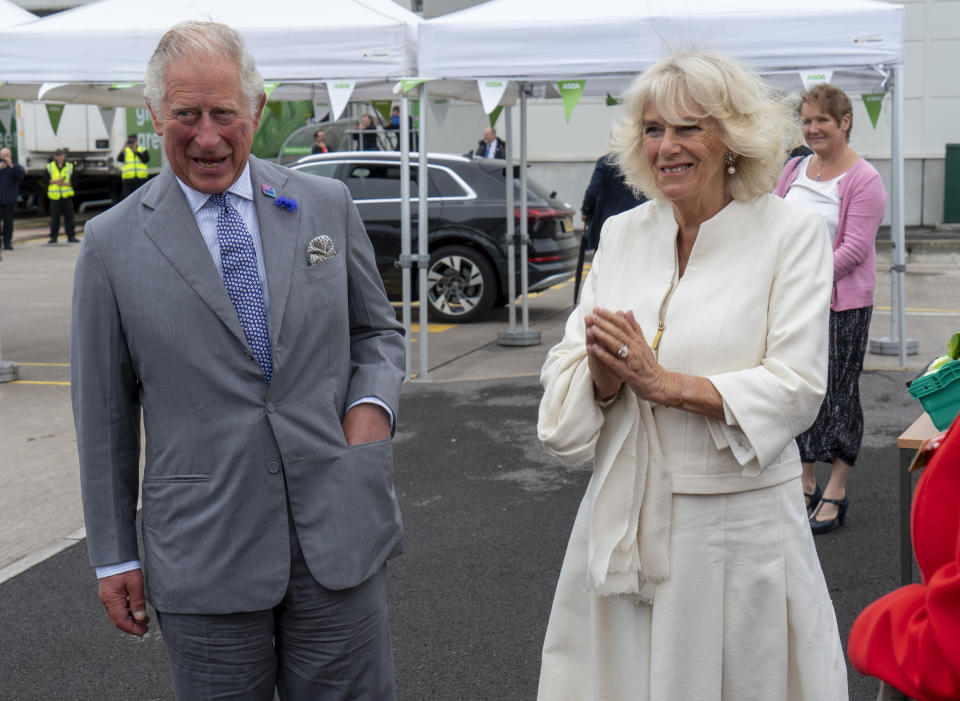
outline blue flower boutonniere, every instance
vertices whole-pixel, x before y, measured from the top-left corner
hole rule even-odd
[[[262,184],[261,188],[264,195],[270,198],[274,198],[274,202],[277,207],[283,208],[290,212],[295,212],[299,206],[295,199],[281,196],[278,196],[274,186],[267,184]]]
[[[298,207],[298,202],[294,199],[281,196],[277,196],[275,200],[275,205],[283,208],[290,212],[295,212]]]

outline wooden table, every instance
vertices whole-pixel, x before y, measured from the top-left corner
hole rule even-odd
[[[900,529],[900,572],[901,586],[913,583],[913,557],[910,533],[910,511],[912,499],[912,478],[909,469],[914,456],[924,440],[939,432],[925,411],[917,420],[898,437],[897,441],[900,457],[899,487]]]

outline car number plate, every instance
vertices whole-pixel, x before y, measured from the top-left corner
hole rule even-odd
[[[562,231],[569,233],[574,231],[574,226],[572,217],[566,217],[561,222],[562,227]]]

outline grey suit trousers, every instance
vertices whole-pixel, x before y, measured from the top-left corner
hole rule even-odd
[[[171,665],[175,694],[178,701],[202,701],[208,699],[246,701],[273,701],[275,688],[281,701],[391,701],[395,698],[393,658],[386,600],[386,566],[358,586],[343,590],[329,590],[320,585],[308,570],[291,523],[291,570],[287,590],[281,603],[269,610],[228,614],[176,614],[157,612]]]

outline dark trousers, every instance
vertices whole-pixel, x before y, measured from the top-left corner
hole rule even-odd
[[[8,249],[12,248],[15,202],[8,204],[0,204],[0,239],[2,239],[2,244],[3,248]]]
[[[131,194],[141,185],[146,181],[145,179],[135,178],[121,179],[122,187],[122,199],[124,199]]]
[[[170,660],[176,699],[183,701],[202,701],[208,699],[234,699],[238,701],[273,701],[275,688],[281,701],[394,701],[395,695],[393,657],[387,613],[385,567],[354,589],[328,590],[318,583],[308,569],[294,531],[291,527],[291,573],[286,594],[278,605],[269,610],[216,615],[156,613]]]
[[[69,241],[75,240],[75,229],[73,203],[72,197],[48,200],[50,212],[50,240],[54,242],[57,241],[61,215],[64,223],[64,230]]]

